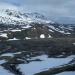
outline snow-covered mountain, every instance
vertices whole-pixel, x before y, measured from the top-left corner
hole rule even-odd
[[[33,22],[42,23],[52,23],[50,22],[54,23],[53,22],[48,20],[46,17],[40,14],[35,12],[36,13],[23,13],[19,11],[12,10],[6,9],[7,10],[2,9],[4,10],[0,10],[0,23],[11,24],[18,25],[16,24],[21,25],[29,24]]]
[[[16,31],[22,31],[21,34],[22,34],[23,31],[23,35],[24,35],[25,34],[24,38],[25,37],[29,39],[30,38],[46,38],[61,37],[75,37],[75,25],[69,25],[71,24],[64,25],[66,24],[60,24],[47,19],[48,18],[43,15],[36,12],[32,13],[24,13],[21,11],[22,12],[18,11],[6,9],[7,10],[2,9],[4,10],[0,10],[0,36],[2,37],[4,34],[6,36],[9,31],[16,33]],[[26,30],[24,31],[21,30]],[[18,36],[22,36],[22,35],[21,35]]]

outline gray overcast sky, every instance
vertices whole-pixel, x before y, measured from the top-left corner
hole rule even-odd
[[[47,16],[49,16],[47,17],[54,21],[62,23],[75,23],[75,0],[0,0],[0,8],[9,8],[9,7],[13,9],[14,8],[18,9],[19,10],[24,10],[26,12],[37,12],[45,14]]]

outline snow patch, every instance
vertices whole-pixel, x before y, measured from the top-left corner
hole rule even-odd
[[[2,64],[6,62],[5,60],[0,60],[0,64]]]
[[[18,29],[14,29],[16,30],[9,30],[13,32],[20,31],[22,31]]]
[[[67,34],[72,34],[70,32],[60,31],[59,30],[60,33]]]
[[[26,37],[24,38],[26,39],[30,39],[32,38]]]
[[[8,38],[7,34],[5,33],[1,33],[0,36],[3,37]]]
[[[52,37],[49,33],[49,37],[47,38],[52,38]]]
[[[43,60],[41,61],[33,61],[27,64],[21,64],[17,67],[20,68],[21,71],[26,75],[35,75],[33,74],[38,73],[49,69],[50,68],[55,67],[61,65],[66,64],[72,60],[73,59],[69,57],[65,58],[48,58],[48,56],[47,55],[43,55],[39,56],[30,58],[33,60],[38,59]],[[61,62],[60,63],[60,61],[61,61]],[[55,62],[56,62],[56,63],[55,64]]]
[[[72,72],[63,72],[55,75],[75,75],[75,71],[70,71]]]
[[[50,32],[55,32],[53,30],[49,29]]]
[[[12,39],[7,40],[9,41],[18,40],[20,39],[14,38]]]
[[[9,56],[14,57],[14,54],[12,53],[6,53],[1,55],[2,56]]]
[[[46,35],[42,34],[41,33],[40,38],[45,38],[45,36]]]
[[[21,27],[25,29],[32,27],[29,25],[27,25],[25,26]]]
[[[75,43],[72,44],[75,45]]]
[[[15,75],[11,73],[6,70],[2,67],[0,65],[0,74],[3,75]]]

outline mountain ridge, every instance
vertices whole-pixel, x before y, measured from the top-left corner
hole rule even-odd
[[[8,10],[2,10],[4,11],[0,12],[0,28],[1,36],[2,38],[2,33],[4,33],[5,35],[4,31],[8,31],[5,33],[7,34],[8,33],[15,35],[18,34],[23,34],[18,36],[26,35],[24,37],[28,38],[26,39],[33,38],[47,38],[62,37],[75,37],[75,25],[67,24],[68,25],[64,24],[60,24],[47,19],[47,17],[45,17],[45,16],[38,13],[37,12],[33,13],[22,13],[18,11],[12,10],[6,9]],[[18,30],[22,31],[18,33],[15,33],[18,32]],[[14,31],[13,33],[9,33],[11,32]]]
[[[28,24],[29,22],[29,24],[33,22],[42,23],[51,23],[53,21],[49,21],[45,16],[35,12],[36,13],[22,13],[19,11],[12,10],[6,9],[7,10],[2,10],[0,14],[0,21],[1,23],[12,24],[16,25],[17,23],[21,25],[22,24]]]

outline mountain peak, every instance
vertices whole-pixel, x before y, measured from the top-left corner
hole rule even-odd
[[[19,25],[24,24],[28,24],[32,22],[33,22],[36,23],[34,22],[39,23],[54,23],[52,21],[48,20],[45,16],[41,14],[36,12],[32,13],[24,13],[20,11],[13,10],[7,9],[3,9],[0,14],[0,23],[11,24],[15,24],[15,26],[18,22]]]

